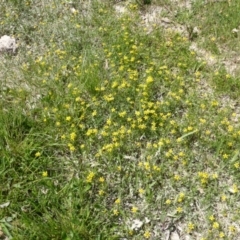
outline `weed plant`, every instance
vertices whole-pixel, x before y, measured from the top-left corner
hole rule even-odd
[[[4,56],[1,64],[0,153],[1,190],[0,195],[0,223],[2,236],[12,239],[165,239],[167,232],[178,229],[184,237],[189,236],[193,239],[239,239],[239,170],[240,166],[239,153],[240,127],[238,123],[239,114],[236,107],[230,107],[224,102],[222,93],[234,102],[239,96],[238,80],[223,68],[215,72],[189,48],[191,43],[188,38],[172,30],[165,30],[156,24],[149,30],[142,21],[139,6],[133,2],[128,4],[124,14],[117,14],[111,1],[70,1],[23,1],[21,5],[16,1],[4,1],[1,8],[0,33],[16,36],[20,42],[18,56]],[[204,88],[205,81],[210,85]]]

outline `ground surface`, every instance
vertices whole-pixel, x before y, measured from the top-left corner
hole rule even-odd
[[[239,209],[240,130],[239,119],[240,114],[239,97],[240,90],[239,67],[240,42],[239,38],[240,14],[240,2],[236,0],[223,1],[153,0],[147,5],[142,0],[134,1],[73,1],[55,0],[24,1],[12,0],[3,2],[0,9],[0,35],[10,35],[18,40],[18,51],[16,55],[0,54],[0,233],[0,239],[142,239],[185,240],[240,239]]]

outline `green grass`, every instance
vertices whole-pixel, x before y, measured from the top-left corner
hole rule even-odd
[[[143,7],[139,2],[126,3],[127,13],[116,14],[113,1],[51,1],[37,2],[25,1],[21,4],[17,1],[3,2],[0,12],[0,33],[19,37],[19,50],[17,56],[3,55],[1,64],[0,107],[0,228],[2,236],[12,239],[164,239],[169,232],[179,230],[184,238],[199,239],[239,239],[239,152],[240,128],[238,120],[239,79],[230,74],[222,65],[210,66],[189,48],[193,41],[173,30],[166,30],[154,22],[150,34],[142,21]],[[203,26],[201,35],[207,39],[212,36],[207,26],[209,21],[216,20],[215,29],[217,44],[207,41],[201,44],[199,38],[192,40],[221,58],[220,46],[231,48],[234,40],[224,29],[230,21],[234,25],[238,3],[233,0],[228,8],[228,3],[212,3],[212,16],[208,13],[201,0],[192,5],[193,13],[203,9],[199,24]],[[198,14],[186,13],[186,9],[178,9],[175,21],[192,24],[199,18]],[[153,5],[176,7],[169,1],[152,1],[150,5],[144,6],[144,12]],[[227,8],[229,18],[217,21],[219,9]],[[224,42],[218,38],[219,34],[225,38]]]

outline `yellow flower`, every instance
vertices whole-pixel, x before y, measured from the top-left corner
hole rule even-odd
[[[193,229],[194,231],[195,225],[191,222],[189,223],[188,224],[188,232],[191,232]]]
[[[99,182],[103,183],[105,180],[103,177],[100,177],[99,180]]]
[[[115,204],[120,204],[121,202],[121,201],[118,197],[115,201]]]
[[[140,188],[139,191],[140,194],[143,194],[145,192],[144,189]]]
[[[144,236],[146,239],[150,238],[151,237],[151,233],[149,231],[145,231]]]
[[[76,136],[77,136],[75,132],[73,132],[70,134],[70,138],[73,142],[75,140]]]
[[[236,193],[240,190],[238,190],[238,186],[235,184],[233,184],[232,189],[232,193]]]
[[[223,194],[221,197],[221,201],[224,202],[226,201],[227,197],[227,196]]]
[[[104,194],[104,191],[103,190],[99,190],[99,194],[100,196]]]
[[[139,210],[138,209],[137,207],[132,207],[131,212],[135,213]]]
[[[230,125],[229,127],[228,125],[228,132],[232,132],[234,128],[234,127]]]
[[[212,214],[209,218],[210,221],[214,221],[215,219],[215,218]]]
[[[185,194],[181,192],[179,195],[178,200],[178,202],[182,202],[184,200],[185,196]]]
[[[123,112],[119,112],[119,116],[122,117],[123,117],[128,113],[125,111],[121,111]]]
[[[113,213],[116,217],[119,213],[120,212],[116,209],[115,210],[114,208]]]
[[[179,181],[181,177],[179,175],[175,175],[174,178],[174,180]]]
[[[118,171],[121,171],[122,169],[121,165],[120,167],[119,165],[117,168]]]
[[[229,231],[232,233],[236,232],[236,227],[234,225],[230,225],[232,226],[229,226]]]
[[[48,176],[48,172],[47,171],[43,171],[42,174],[43,177],[47,177]]]
[[[227,74],[226,77],[227,79],[231,78],[231,75]]]
[[[35,157],[38,157],[42,155],[40,154],[42,153],[38,152],[36,154],[35,152]]]
[[[71,152],[75,151],[75,147],[70,143],[68,145],[69,149]]]
[[[70,115],[69,117],[68,115],[66,118],[66,121],[70,121],[71,119]]]
[[[170,205],[172,201],[169,199],[167,199],[165,203],[165,204]]]
[[[177,138],[177,142],[180,143],[182,140],[182,138]]]
[[[224,232],[220,232],[219,235],[220,238],[224,238],[225,236]]]
[[[107,119],[106,123],[108,124],[106,125],[111,125],[112,122],[111,119]]]
[[[184,210],[180,207],[179,207],[176,209],[177,213],[182,213],[183,211]]]
[[[220,232],[219,235],[220,238],[224,238],[225,236],[224,232]]]
[[[129,235],[133,236],[131,235],[133,235],[133,230],[129,230]]]
[[[212,226],[214,229],[218,229],[219,227],[219,223],[218,222],[214,222]]]
[[[91,183],[93,179],[93,178],[95,175],[95,173],[91,171],[88,175],[86,181],[86,182]]]
[[[235,168],[238,169],[239,169],[240,164],[238,163],[240,162],[236,162],[234,165]]]
[[[218,174],[216,173],[215,172],[212,176],[213,179],[218,179]]]
[[[148,76],[146,80],[146,83],[152,83],[154,81],[152,76]]]
[[[210,135],[211,133],[211,131],[210,130],[206,130],[205,133],[206,135]]]

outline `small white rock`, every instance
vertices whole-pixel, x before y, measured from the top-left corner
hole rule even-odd
[[[131,228],[132,230],[136,230],[140,229],[143,225],[143,222],[138,219],[137,219],[133,220],[133,222]]]
[[[193,33],[198,35],[200,32],[200,30],[195,26],[193,29]]]
[[[164,23],[169,24],[173,22],[169,19],[170,18],[164,17],[160,19],[162,20],[161,21]]]
[[[77,10],[76,9],[72,7],[71,10],[70,8],[71,13],[76,14],[77,12]]]
[[[10,36],[5,35],[0,38],[0,52],[8,52],[15,53],[17,48],[17,46],[15,38],[10,37]]]
[[[179,234],[176,232],[172,232],[170,235],[170,240],[180,240]]]
[[[232,28],[232,33],[238,33],[240,31],[238,29],[234,28],[233,30]]]
[[[150,221],[146,216],[145,218],[145,222],[147,225]]]
[[[0,205],[0,208],[5,208],[9,206],[10,204],[9,200],[8,202],[4,203]]]

